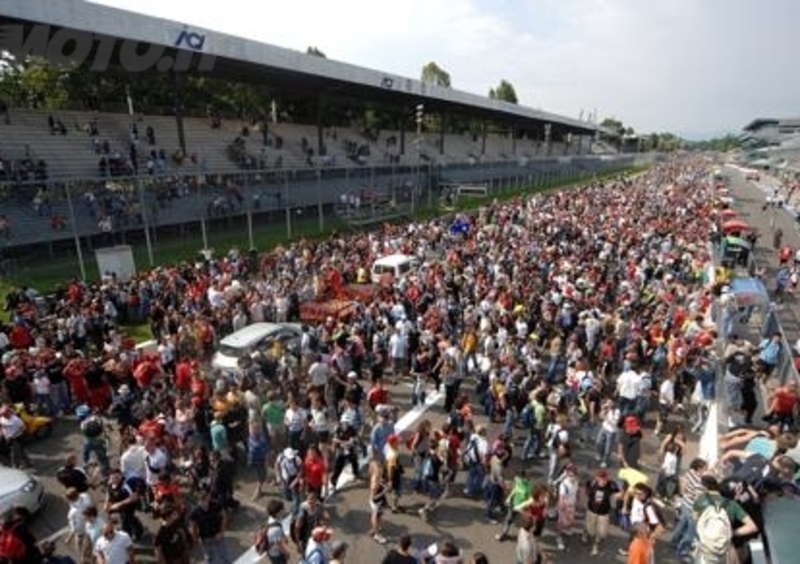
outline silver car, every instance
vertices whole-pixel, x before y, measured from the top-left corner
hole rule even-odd
[[[32,514],[38,511],[45,502],[45,491],[41,482],[33,476],[21,470],[0,466],[0,515],[6,515],[15,507],[23,507]]]

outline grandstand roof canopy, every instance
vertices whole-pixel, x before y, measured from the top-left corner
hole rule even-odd
[[[92,56],[97,55],[101,44],[113,44],[112,64],[119,62],[121,45],[128,41],[139,42],[142,47],[161,46],[165,54],[189,60],[188,72],[200,72],[211,63],[214,75],[238,81],[280,85],[279,89],[289,95],[307,96],[321,94],[376,102],[399,107],[408,107],[411,113],[417,104],[424,104],[425,112],[457,113],[492,120],[523,129],[540,129],[548,122],[561,133],[591,134],[605,130],[592,123],[549,113],[453,89],[440,87],[405,77],[319,57],[292,50],[157,18],[90,3],[84,0],[4,0],[0,6],[0,48],[14,50],[2,42],[8,40],[7,26],[22,28],[26,41],[33,32],[47,25],[50,38],[62,30],[79,34],[90,34],[94,40]]]
[[[765,126],[776,125],[786,127],[800,127],[800,118],[756,118],[742,129],[745,131],[756,131]]]

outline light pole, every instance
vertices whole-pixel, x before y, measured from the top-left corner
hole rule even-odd
[[[412,212],[413,214],[415,210],[416,193],[420,183],[421,160],[422,125],[424,116],[424,104],[419,103],[416,107],[415,117],[416,121],[416,133],[417,163],[417,171],[415,177],[415,185],[412,190],[411,200]]]

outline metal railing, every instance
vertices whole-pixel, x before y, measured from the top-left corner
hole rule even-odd
[[[305,169],[230,171],[74,179],[58,179],[0,184],[0,215],[6,218],[9,228],[0,234],[0,272],[13,275],[34,265],[38,268],[51,267],[61,281],[73,277],[96,278],[96,272],[87,272],[81,252],[91,253],[96,247],[122,244],[133,245],[137,264],[144,266],[158,264],[207,248],[265,248],[291,238],[316,236],[334,229],[345,229],[446,206],[448,186],[463,184],[486,186],[488,197],[567,182],[635,165],[634,157],[622,156],[614,159],[578,156],[570,158],[464,164],[441,166],[430,163],[411,165],[332,167]]]

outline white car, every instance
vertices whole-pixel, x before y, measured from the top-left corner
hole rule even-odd
[[[32,514],[36,513],[42,506],[45,500],[45,491],[43,485],[38,479],[24,471],[0,465],[0,515],[7,515],[14,507],[23,507]]]
[[[268,350],[276,340],[280,341],[291,349],[298,346],[302,332],[300,324],[290,323],[277,323],[259,322],[247,326],[227,336],[220,341],[219,349],[212,358],[212,368],[219,370],[225,375],[232,376],[239,374],[239,360],[244,357],[251,356],[254,352]]]

